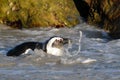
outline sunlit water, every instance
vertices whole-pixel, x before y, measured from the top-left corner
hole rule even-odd
[[[79,25],[78,25],[73,28],[65,28],[57,29],[53,28],[39,29],[30,29],[16,30],[6,29],[0,30],[0,80],[120,80],[120,40],[111,40],[103,30],[97,29],[91,26],[84,23]],[[23,55],[19,57],[7,57],[6,54],[7,51],[17,45],[23,42],[32,41],[37,41],[42,42],[46,40],[52,36],[60,36],[64,37],[69,38],[72,40],[72,46],[68,45],[65,46],[65,55],[61,57],[57,57],[50,55],[48,55],[41,50],[35,50],[34,54],[30,55]],[[80,31],[82,31],[82,39],[80,39]]]

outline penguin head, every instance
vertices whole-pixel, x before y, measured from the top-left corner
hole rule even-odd
[[[51,37],[48,41],[46,47],[46,52],[49,54],[51,54],[55,56],[62,56],[63,54],[64,49],[64,45],[69,44],[70,41],[72,41],[68,38],[66,38],[55,36],[56,37]]]

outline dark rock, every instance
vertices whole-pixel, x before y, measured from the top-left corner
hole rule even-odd
[[[87,22],[90,24],[97,24],[97,26],[105,30],[109,33],[111,37],[116,38],[120,38],[120,0],[72,0],[74,1],[79,12],[81,16],[85,18],[86,19],[87,17]]]

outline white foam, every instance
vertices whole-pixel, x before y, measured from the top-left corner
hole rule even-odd
[[[89,58],[83,61],[81,62],[85,64],[86,64],[94,62],[96,62],[98,60]]]

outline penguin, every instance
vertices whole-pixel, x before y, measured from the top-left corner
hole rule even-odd
[[[31,42],[25,42],[20,44],[9,50],[6,54],[6,56],[11,56],[15,57],[20,56],[20,55],[29,53],[30,50],[34,51],[36,49],[40,50],[38,49],[40,49],[44,51],[45,53],[50,54],[56,56],[62,56],[64,51],[64,45],[69,44],[70,40],[71,41],[69,38],[65,38],[57,36],[52,36],[54,37],[51,37],[47,40],[43,42],[33,42],[35,41]]]

